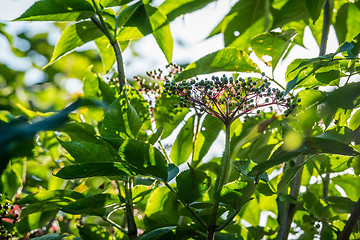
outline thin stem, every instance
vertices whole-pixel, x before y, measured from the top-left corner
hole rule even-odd
[[[108,39],[110,43],[114,50],[116,58],[117,64],[119,81],[120,85],[120,93],[121,93],[126,84],[126,80],[125,76],[123,59],[122,57],[122,53],[118,42],[116,38],[116,34],[112,35],[105,22],[102,16],[101,10],[100,10],[95,2],[95,0],[92,0],[95,9],[98,16],[98,18],[94,17],[96,16],[91,17],[91,19],[94,23],[104,34]]]
[[[171,163],[170,158],[168,156],[168,154],[167,154],[165,149],[161,142],[161,140],[159,140],[158,143],[162,151],[162,152],[164,155],[168,163]]]
[[[322,35],[320,49],[319,55],[325,55],[328,38],[329,31],[331,19],[331,13],[330,4],[329,0],[327,0],[324,6],[324,17]]]
[[[216,231],[220,231],[226,227],[236,216],[239,212],[240,212],[241,208],[239,209],[233,213],[229,218],[228,216],[228,219],[217,228],[216,227]]]
[[[178,199],[187,209],[195,218],[205,229],[207,229],[207,225],[197,214],[188,204],[179,199]],[[164,182],[165,186],[176,195],[176,191],[166,182]]]
[[[126,215],[128,227],[128,237],[129,235],[130,239],[133,239],[137,237],[137,229],[136,224],[134,218],[134,212],[132,200],[132,195],[131,191],[132,185],[132,176],[126,176],[127,179],[125,183],[125,187],[126,205]]]
[[[226,182],[228,178],[230,171],[230,128],[231,122],[229,121],[230,122],[225,124],[225,132],[226,136],[225,143],[225,150],[221,165],[221,172],[219,177],[218,175],[215,185],[214,204],[212,213],[208,227],[208,240],[213,240],[215,235],[215,232],[217,228],[216,222],[217,220],[220,201],[220,193],[223,186]]]
[[[288,239],[288,237],[292,221],[295,213],[295,209],[296,205],[294,204],[288,204],[286,210],[283,221],[280,226],[279,234],[278,235],[277,239],[280,240],[284,240]],[[298,195],[299,195],[299,191],[301,184],[301,179],[303,170],[303,166],[297,173],[292,183],[290,195],[297,199]],[[300,166],[304,164],[305,159],[305,155],[301,155],[297,157],[296,166]]]
[[[115,222],[108,217],[103,216],[102,219],[107,222],[111,224],[111,225],[115,227],[125,234],[128,235],[128,231],[127,231]]]
[[[360,197],[359,199],[355,205],[355,206],[344,228],[340,233],[338,236],[337,240],[348,240],[352,232],[352,230],[356,224],[360,216]]]
[[[191,166],[196,167],[199,162],[198,161],[194,163],[195,155],[195,145],[197,137],[199,130],[200,124],[200,120],[202,115],[200,114],[195,110],[196,112],[195,117],[196,115],[196,122],[194,128],[192,147],[192,154],[191,158],[190,163]]]

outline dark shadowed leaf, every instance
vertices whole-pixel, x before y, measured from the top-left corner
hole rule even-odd
[[[169,227],[164,227],[158,228],[140,236],[138,239],[141,240],[150,240],[157,239],[161,238],[161,237],[177,228],[177,226],[167,226]]]
[[[153,135],[151,135],[148,141],[148,143],[153,144],[154,144],[161,139],[161,137],[163,133],[165,124],[164,124],[160,126]]]
[[[43,236],[32,238],[30,239],[33,240],[60,240],[67,236],[70,236],[68,235],[60,235],[56,233],[52,233],[54,234],[48,234]]]
[[[91,18],[95,13],[95,12],[92,6],[88,1],[84,0],[41,0],[37,1],[18,18],[14,21],[78,21],[82,19]]]
[[[61,168],[55,175],[56,176],[63,179],[72,179],[92,177],[99,176],[109,176],[107,177],[120,176],[133,175],[136,173],[130,169],[132,168],[124,164],[116,162],[89,162],[87,163],[81,163],[76,165],[72,165]]]
[[[122,95],[113,102],[106,113],[103,121],[101,127],[100,132],[101,136],[109,138],[120,138],[118,137],[127,138],[135,138],[140,130],[142,124],[139,116],[134,108],[130,103],[127,97],[123,91]]]
[[[74,159],[77,163],[90,162],[111,162],[120,161],[120,158],[116,151],[110,144],[103,140],[99,140],[96,142],[87,142],[83,141],[79,142],[75,141],[61,141],[59,138],[58,140],[62,147],[64,147]]]
[[[236,210],[239,210],[245,203],[249,201],[251,196],[255,189],[256,185],[252,182],[248,182],[237,180],[226,184],[225,184],[221,190],[220,196],[220,201],[228,205],[232,208]]]
[[[176,81],[178,81],[194,77],[198,75],[212,73],[221,71],[246,72],[260,72],[255,63],[251,60],[246,52],[237,49],[232,47],[229,47],[207,55],[204,57],[192,63],[184,69],[185,70],[176,77]]]
[[[300,166],[290,167],[290,168],[286,170],[277,186],[277,192],[279,192],[285,187],[289,184],[289,183],[295,176],[302,166],[302,165]]]
[[[161,152],[156,148],[149,144],[136,140],[131,139],[127,139],[120,147],[119,152],[121,159],[129,164],[134,167],[134,171],[140,174],[151,176],[161,179],[162,181],[166,181],[168,177],[168,167],[165,158]]]
[[[168,177],[167,182],[171,181],[173,179],[177,176],[179,172],[179,168],[174,164],[169,164],[168,169]]]
[[[62,206],[61,209],[64,212],[72,214],[88,214],[100,216],[103,216],[106,211],[106,208],[112,208],[119,204],[119,196],[118,196],[114,194],[104,193],[106,194],[98,194],[91,196],[85,197],[80,199],[75,202]]]
[[[190,166],[190,169],[186,170],[182,172],[176,177],[177,187],[177,194],[178,198],[182,199],[185,203],[190,203],[195,201],[201,197],[201,196],[207,192],[211,185],[211,178],[207,176],[207,174],[201,170],[195,169]]]

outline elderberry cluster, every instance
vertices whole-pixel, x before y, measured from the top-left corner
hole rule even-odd
[[[139,90],[145,93],[151,93],[156,94],[160,93],[160,85],[162,85],[164,81],[171,79],[177,74],[184,70],[183,69],[182,67],[176,64],[172,63],[171,63],[166,66],[166,75],[163,70],[160,69],[146,72],[147,77],[144,78],[139,76],[134,76],[134,81],[136,81],[139,87]]]
[[[11,225],[11,224],[15,224],[19,219],[19,215],[15,206],[11,205],[7,202],[4,205],[0,203],[0,239],[12,239],[14,234],[9,229]],[[2,197],[1,193],[0,195],[0,199]]]
[[[289,115],[292,110],[297,104],[293,96],[284,98],[284,92],[275,88],[271,88],[269,79],[263,73],[261,78],[254,79],[250,77],[246,78],[248,79],[228,77],[225,74],[221,77],[214,76],[210,79],[189,79],[178,82],[174,80],[167,79],[165,83],[163,92],[172,95],[176,95],[180,97],[180,103],[173,106],[176,107],[189,107],[201,112],[206,112],[221,119],[224,122],[230,122],[245,114],[249,114],[254,113],[259,114],[262,108],[272,105],[276,105],[283,106],[287,108],[285,115]]]

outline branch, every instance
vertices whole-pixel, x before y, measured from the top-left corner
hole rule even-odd
[[[360,216],[360,197],[359,199],[355,205],[355,206],[344,228],[340,233],[338,236],[337,240],[348,240],[352,231],[353,228],[356,224]]]
[[[329,31],[331,19],[331,10],[329,0],[327,0],[324,6],[324,17],[322,35],[320,49],[319,56],[323,55],[326,53],[326,49],[328,38]]]
[[[291,225],[295,212],[296,205],[294,204],[288,204],[285,212],[283,221],[282,221],[277,239],[280,240],[284,240],[288,239],[288,237]],[[301,184],[301,180],[303,168],[300,168],[293,181],[290,194],[291,195],[295,197],[295,199],[298,197]],[[305,155],[301,155],[297,158],[296,165],[296,166],[300,166],[303,165],[305,159]]]
[[[118,42],[115,36],[111,34],[111,33],[106,24],[102,16],[101,11],[98,7],[94,0],[92,0],[94,6],[97,14],[98,18],[94,16],[91,17],[92,22],[101,30],[108,39],[110,43],[114,50],[116,58],[117,64],[119,81],[120,85],[120,93],[121,93],[126,84],[126,80],[125,76],[123,59],[122,57],[122,53]]]

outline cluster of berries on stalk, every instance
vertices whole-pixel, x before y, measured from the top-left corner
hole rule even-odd
[[[8,229],[12,228],[10,224],[15,224],[19,219],[20,218],[18,213],[19,207],[16,205],[11,205],[7,202],[4,203],[6,204],[0,204],[0,239],[12,239],[14,234]],[[2,197],[1,193],[0,195],[0,199]]]
[[[183,71],[183,68],[179,65],[172,63],[171,63],[166,66],[166,75],[164,71],[160,69],[146,72],[147,77],[144,78],[139,76],[134,76],[134,81],[136,81],[138,85],[141,92],[149,94],[150,93],[154,94],[158,94],[161,92],[160,89],[160,85],[162,85],[164,81],[171,79],[177,74]]]
[[[163,92],[172,95],[176,95],[180,97],[180,103],[173,106],[176,107],[184,107],[193,108],[201,112],[206,112],[218,118],[224,122],[231,122],[245,114],[260,114],[262,108],[273,105],[282,106],[286,108],[285,115],[289,115],[294,107],[297,105],[294,96],[284,98],[284,92],[278,89],[270,87],[270,82],[263,72],[261,78],[254,79],[250,77],[246,79],[240,78],[227,77],[225,74],[221,77],[214,76],[210,79],[190,79],[178,81],[166,79]]]

